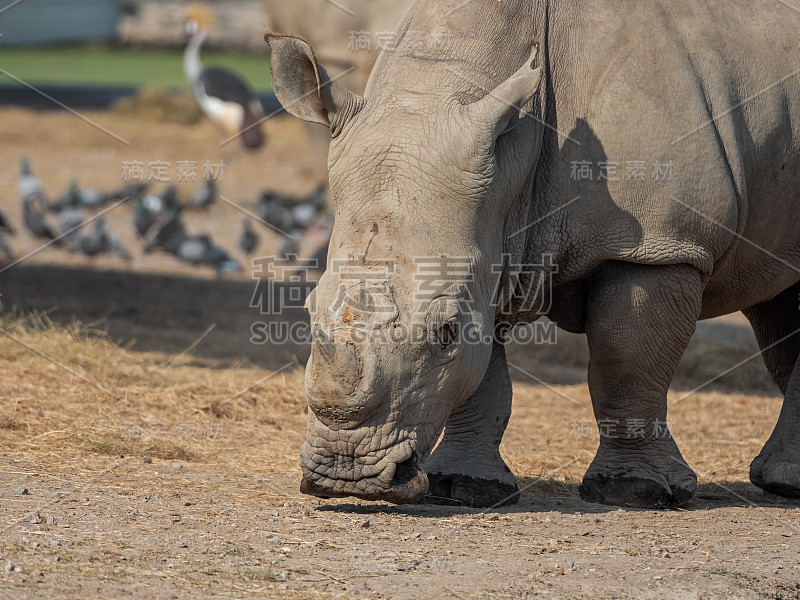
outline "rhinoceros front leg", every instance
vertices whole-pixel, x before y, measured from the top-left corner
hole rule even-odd
[[[759,455],[751,464],[750,477],[752,483],[766,491],[788,497],[800,498],[800,332],[800,311],[798,307],[800,284],[796,284],[772,300],[743,311],[750,321],[761,348],[764,360],[775,382],[785,396],[779,419],[771,436]]]
[[[700,274],[688,265],[650,266],[621,263],[614,263],[602,269],[595,277],[588,300],[586,325],[590,352],[589,385],[600,434],[599,449],[580,486],[580,494],[585,500],[628,507],[662,508],[679,505],[691,498],[697,486],[696,476],[684,460],[667,427],[667,391],[679,361],[694,331],[701,306],[702,286]]]
[[[519,494],[516,479],[500,455],[499,447],[511,413],[512,388],[503,345],[495,343],[487,372],[477,391],[448,418],[442,440],[424,466],[429,480],[429,494],[425,502],[440,504],[454,504],[473,507],[489,507],[517,503]]]

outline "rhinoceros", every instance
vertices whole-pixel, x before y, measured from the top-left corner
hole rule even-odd
[[[314,337],[304,385],[309,406],[307,438],[301,449],[302,491],[313,495],[413,503],[424,499],[490,507],[518,499],[518,485],[498,449],[511,412],[512,389],[503,343],[513,331],[546,315],[565,330],[587,334],[590,351],[589,386],[596,419],[605,425],[596,455],[579,488],[583,499],[614,505],[663,508],[687,502],[698,483],[667,427],[667,390],[698,320],[743,310],[753,327],[767,366],[785,399],[776,429],[749,470],[752,483],[786,497],[800,497],[800,240],[798,191],[800,187],[800,14],[781,3],[758,0],[467,0],[418,0],[399,23],[396,49],[381,53],[362,97],[330,76],[303,38],[267,32],[275,92],[289,113],[330,128],[329,176],[336,217],[326,272],[307,300]]]
[[[382,47],[391,47],[396,25],[411,4],[411,0],[343,0],[339,1],[319,0],[263,0],[263,5],[268,17],[270,27],[276,30],[288,31],[301,36],[314,47],[318,57],[330,68],[334,67],[346,73],[340,80],[356,93],[363,93],[369,75]]]

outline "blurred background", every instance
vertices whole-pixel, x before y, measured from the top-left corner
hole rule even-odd
[[[257,344],[252,341],[252,325],[269,321],[306,323],[302,302],[278,307],[276,298],[259,297],[282,292],[270,283],[298,275],[314,283],[324,269],[333,216],[327,193],[326,157],[328,133],[324,127],[307,125],[283,113],[271,90],[264,28],[302,35],[312,44],[323,66],[360,94],[379,51],[378,38],[392,31],[411,1],[381,0],[214,0],[203,3],[169,0],[6,0],[0,9],[0,302],[6,312],[44,311],[55,323],[87,322],[136,349],[178,353],[190,347],[199,356],[227,362],[241,360],[274,369],[291,360],[304,365],[309,347],[303,341]],[[700,384],[757,352],[752,334],[739,314],[723,322],[703,323],[677,378],[686,385]],[[509,349],[516,363],[546,383],[583,383],[588,355],[584,338],[545,329],[543,342]],[[773,388],[759,359],[714,380],[728,390],[746,384],[764,392]],[[717,349],[710,361],[707,356],[710,343]],[[529,382],[531,375],[514,374]]]
[[[249,324],[261,314],[249,307],[260,272],[258,258],[276,257],[288,266],[276,275],[300,271],[313,281],[323,270],[332,221],[326,193],[326,130],[309,136],[307,127],[283,114],[271,91],[264,31],[272,23],[267,14],[270,3],[257,0],[218,0],[200,4],[174,0],[9,0],[0,9],[0,298],[6,311],[46,311],[57,321],[98,322],[121,341],[136,338],[139,348],[178,351],[213,323],[224,333],[208,351],[214,356],[258,358],[264,352],[249,343]],[[340,33],[341,43],[347,51],[347,33]],[[296,355],[292,346],[280,355]]]

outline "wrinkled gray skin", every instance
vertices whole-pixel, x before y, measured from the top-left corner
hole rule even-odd
[[[672,438],[655,427],[667,420],[666,390],[698,320],[743,310],[753,325],[767,364],[786,399],[776,430],[752,465],[751,480],[763,490],[800,497],[800,336],[785,337],[800,328],[800,230],[797,225],[800,178],[800,94],[797,87],[799,17],[795,12],[762,0],[649,0],[610,2],[595,0],[472,0],[418,1],[399,25],[399,32],[445,30],[453,33],[454,44],[438,52],[404,46],[380,57],[363,98],[330,81],[305,41],[268,33],[276,94],[293,115],[331,127],[330,183],[337,212],[327,271],[309,300],[316,335],[306,377],[309,412],[307,440],[301,451],[304,492],[413,503],[429,496],[479,507],[514,500],[515,480],[497,451],[511,410],[511,388],[502,344],[490,340],[494,322],[526,323],[542,316],[515,303],[528,287],[524,277],[501,290],[495,304],[496,264],[540,264],[547,315],[568,331],[587,333],[590,350],[589,384],[596,417],[622,423],[622,433],[604,438],[579,490],[585,499],[623,506],[668,507],[690,499],[698,481]],[[432,294],[422,289],[415,257],[469,257],[472,277],[459,277]],[[363,342],[355,333],[396,331],[414,323],[423,336],[394,343]],[[349,257],[365,262],[358,282],[330,266]],[[481,330],[484,343],[449,340],[454,326]],[[575,160],[596,165],[592,182],[570,177]],[[597,162],[620,162],[616,180],[598,180]],[[646,161],[645,181],[626,178],[626,161]],[[672,179],[656,179],[650,171],[655,163],[674,161]],[[644,436],[625,436],[628,419],[642,419]],[[539,56],[531,62],[532,37],[541,39]],[[383,259],[395,264],[385,275],[374,265]]]

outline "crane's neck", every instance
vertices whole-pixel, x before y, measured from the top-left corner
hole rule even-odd
[[[200,50],[207,37],[207,31],[200,27],[193,36],[187,46],[184,55],[184,69],[186,77],[194,84],[199,78],[203,68],[200,58]]]

